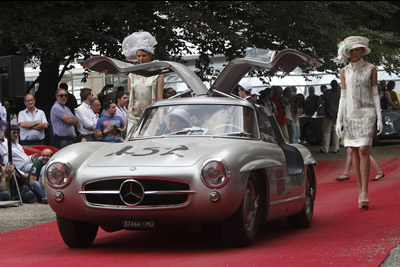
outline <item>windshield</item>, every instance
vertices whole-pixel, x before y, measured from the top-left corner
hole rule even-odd
[[[173,136],[180,135],[201,136],[205,135],[220,136],[227,136],[247,138],[254,138],[258,139],[258,131],[253,110],[247,107],[242,106],[222,105],[210,105],[202,104],[200,105],[184,105],[164,106],[147,109],[130,139],[137,138],[146,138],[160,136]]]

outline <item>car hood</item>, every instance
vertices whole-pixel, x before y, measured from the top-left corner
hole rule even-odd
[[[178,137],[176,138],[162,138],[143,140],[132,141],[119,144],[114,144],[110,146],[105,146],[104,148],[93,153],[88,162],[88,167],[179,167],[190,166],[194,164],[202,158],[222,152],[236,143],[237,145],[238,140],[227,139],[223,138],[209,138],[203,139],[188,137]]]

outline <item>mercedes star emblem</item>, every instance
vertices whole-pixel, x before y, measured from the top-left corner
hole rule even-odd
[[[130,206],[135,206],[137,205],[143,200],[144,196],[144,189],[142,185],[137,181],[132,179],[130,179],[125,181],[121,184],[120,191],[120,197],[123,202],[127,205]]]

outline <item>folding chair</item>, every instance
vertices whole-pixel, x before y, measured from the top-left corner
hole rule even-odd
[[[30,191],[32,191],[40,203],[42,202],[42,198],[40,194],[36,191],[34,189],[26,180],[22,173],[16,168],[14,168],[14,172],[13,174],[15,178],[15,181],[17,182],[17,180],[21,181],[22,183],[22,185],[26,185]],[[22,198],[19,190],[18,183],[15,183],[17,184],[18,193],[21,201],[22,203]]]

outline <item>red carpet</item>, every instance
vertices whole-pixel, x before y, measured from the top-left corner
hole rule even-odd
[[[333,179],[342,173],[344,161],[324,161],[318,164],[318,181],[317,196],[313,224],[311,228],[303,230],[294,230],[289,228],[285,221],[274,222],[261,227],[257,240],[251,247],[240,249],[225,249],[217,232],[211,229],[207,232],[172,231],[168,232],[137,232],[121,231],[111,234],[100,231],[91,249],[70,249],[66,247],[60,236],[55,222],[45,224],[25,229],[0,234],[0,266],[154,266],[359,266],[378,266],[385,258],[392,248],[400,244],[400,207],[398,200],[400,185],[400,159],[377,159],[378,164],[386,175],[382,180],[370,183],[370,211],[360,211],[357,206],[357,187],[354,177],[344,182],[337,182]],[[371,170],[371,178],[376,174]]]

